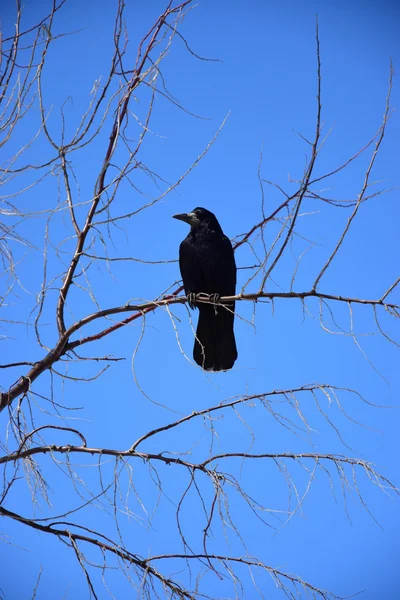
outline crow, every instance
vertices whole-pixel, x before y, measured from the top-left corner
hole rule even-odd
[[[197,207],[192,212],[174,215],[174,218],[184,221],[191,226],[190,232],[180,245],[179,252],[179,263],[185,291],[190,308],[199,307],[199,316],[193,353],[194,361],[206,371],[222,371],[231,369],[238,356],[233,328],[235,303],[217,306],[213,304],[197,303],[192,299],[195,294],[204,293],[212,296],[216,303],[220,297],[235,295],[236,279],[236,267],[233,249],[229,238],[225,236],[215,215],[205,208]]]

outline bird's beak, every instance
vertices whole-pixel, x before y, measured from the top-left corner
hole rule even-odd
[[[173,214],[173,218],[183,221],[189,224],[190,225],[192,225],[196,217],[194,213],[183,213],[174,215]]]

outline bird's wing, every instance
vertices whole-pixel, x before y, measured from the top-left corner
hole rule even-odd
[[[220,256],[221,264],[223,268],[226,275],[227,281],[227,289],[223,292],[227,295],[234,295],[235,291],[236,283],[237,270],[235,260],[234,253],[231,242],[228,237],[224,235],[223,238],[223,242],[221,245]]]
[[[230,240],[224,235],[216,238],[213,242],[212,247],[212,251],[207,253],[204,263],[206,273],[207,293],[217,293],[221,296],[234,295],[236,283],[236,267],[234,255]]]

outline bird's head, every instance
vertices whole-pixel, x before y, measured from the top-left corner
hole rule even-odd
[[[193,228],[197,228],[205,226],[214,231],[221,231],[221,228],[214,214],[206,209],[201,207],[196,207],[192,212],[179,214],[173,216],[173,218],[183,221],[187,223]]]

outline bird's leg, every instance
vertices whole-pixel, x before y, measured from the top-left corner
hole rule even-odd
[[[220,297],[221,296],[217,293],[214,293],[209,295],[209,300],[213,303],[219,303]]]
[[[209,295],[209,299],[214,305],[214,312],[216,316],[218,313],[218,309],[217,304],[218,304],[220,299],[220,295],[218,293],[214,293]]]
[[[196,309],[196,293],[192,292],[188,292],[190,293],[187,293],[187,300],[189,307],[193,310],[195,307]]]

